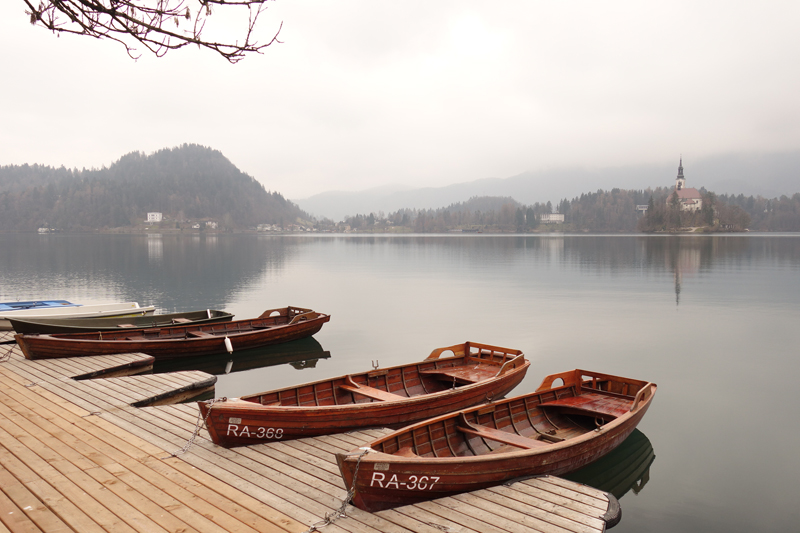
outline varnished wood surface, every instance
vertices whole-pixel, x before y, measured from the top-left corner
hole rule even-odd
[[[371,452],[365,455],[360,448],[336,457],[346,483],[355,486],[353,501],[359,508],[373,512],[490,487],[523,476],[560,475],[574,471],[598,459],[622,443],[635,428],[648,409],[656,389],[656,384],[582,370],[557,374],[565,380],[562,385],[446,414],[404,427],[386,437],[369,442],[365,448]],[[551,375],[544,379],[552,384]]]
[[[203,429],[188,452],[176,458],[168,455],[184,446],[196,427],[198,412],[196,404],[135,408],[127,405],[133,400],[184,384],[190,374],[137,376],[74,381],[67,376],[102,371],[102,365],[119,365],[128,356],[98,362],[96,358],[34,362],[15,355],[0,368],[0,485],[0,532],[192,532],[302,532],[339,505],[346,492],[332,454],[346,451],[388,433],[384,430],[368,430],[229,450],[213,445]],[[600,491],[555,478],[540,478],[482,491],[372,514],[349,506],[347,516],[320,530],[337,533],[440,533],[444,531],[468,533],[566,532],[583,533],[602,531],[608,500]]]
[[[214,323],[170,326],[118,331],[41,335],[16,335],[15,339],[26,357],[32,360],[139,352],[147,353],[159,359],[172,359],[225,353],[229,342],[234,350],[243,350],[287,342],[315,335],[331,317],[305,308],[288,307],[267,311],[256,319]]]
[[[232,447],[316,436],[357,430],[367,427],[399,427],[481,403],[493,397],[506,395],[523,379],[530,365],[521,351],[471,342],[433,350],[436,357],[371,371],[351,374],[249,395],[233,400],[201,402],[200,406],[213,441],[223,446]],[[472,376],[483,376],[456,385],[451,377],[461,370]],[[440,357],[443,351],[452,352],[452,357]]]
[[[575,397],[569,397],[542,403],[541,407],[565,407],[578,413],[582,413],[608,415],[615,417],[620,417],[625,415],[630,412],[632,403],[629,399],[609,396],[601,394],[584,392],[582,395]]]

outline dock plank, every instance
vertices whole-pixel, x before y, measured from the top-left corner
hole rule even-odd
[[[283,521],[280,527],[273,526],[271,527],[263,525],[264,520],[255,520],[256,516],[250,513],[248,520],[252,525],[245,527],[235,525],[231,528],[229,523],[221,527],[219,531],[269,531],[273,530],[290,531],[300,531],[304,529],[304,526],[288,517],[281,515],[278,521]],[[220,499],[218,495],[213,495],[209,493],[206,498],[202,499],[195,498],[196,502],[200,503],[204,509],[202,512],[195,512],[199,518],[208,514],[210,505],[207,501],[216,501]],[[147,469],[142,469],[141,457],[128,458],[129,465],[127,468],[128,471],[136,470],[137,474],[150,471]],[[79,422],[85,425],[93,425],[102,419],[95,417],[87,418],[77,417],[75,422]],[[37,392],[26,388],[18,383],[17,386],[21,388],[21,392],[36,396]],[[69,413],[60,413],[60,416],[56,417],[48,416],[48,418],[52,418],[53,422],[62,420],[62,416],[69,416]],[[161,471],[166,466],[159,456],[155,461]],[[78,494],[84,493],[81,486],[72,488],[72,492]],[[145,529],[160,530],[165,528],[155,527],[155,524],[148,524]],[[112,527],[117,525],[111,525],[113,531],[124,531],[125,527]],[[110,464],[106,461],[101,462],[105,464],[104,468],[111,468],[115,463]],[[153,449],[161,456],[166,455],[162,449]],[[268,508],[268,513],[274,517],[277,513]],[[92,472],[97,476],[103,474],[98,469]],[[115,445],[109,448],[113,450],[119,450]],[[170,474],[174,477],[179,474],[174,471]],[[130,513],[121,511],[126,518]],[[128,492],[128,496],[135,496],[134,492]],[[196,528],[183,528],[188,532]],[[254,507],[264,507],[260,502]],[[198,528],[198,530],[208,530],[212,528]],[[6,460],[0,460],[0,464],[5,464]],[[0,397],[0,402],[8,399]],[[184,509],[174,510],[183,513]],[[83,531],[89,529],[76,529]],[[142,527],[136,528],[142,531]],[[110,480],[106,477],[104,481]],[[78,416],[73,413],[72,416]],[[73,466],[73,469],[79,470]],[[65,425],[69,425],[65,421]],[[134,450],[138,450],[136,447]],[[49,450],[47,453],[51,453]],[[110,491],[106,490],[106,493]],[[62,465],[66,463],[65,461]],[[180,489],[185,491],[185,489]]]
[[[546,512],[558,517],[584,524],[592,528],[596,528],[601,526],[597,518],[594,509],[583,509],[583,513],[572,508],[547,499],[547,491],[542,488],[544,484],[539,484],[535,485],[518,483],[511,487],[504,486],[487,489],[487,493],[496,494],[502,497],[532,505]]]
[[[7,385],[0,393],[0,467],[0,531],[59,531],[55,521],[42,530],[5,490],[20,490],[13,497],[45,512],[38,520],[60,519],[67,531],[128,533],[135,531],[269,532],[301,533],[338,507],[346,493],[333,453],[349,451],[387,433],[386,429],[374,428],[342,434],[226,449],[213,444],[203,426],[186,452],[174,457],[193,436],[199,413],[196,403],[137,408],[129,404],[200,384],[209,375],[198,371],[72,380],[74,376],[106,373],[108,369],[134,363],[141,354],[123,354],[100,358],[75,358],[50,364],[24,359],[16,348],[0,366],[0,377]],[[443,530],[464,533],[591,533],[604,531],[603,513],[609,508],[603,492],[557,478],[544,477],[371,514],[351,506],[323,530],[327,533],[439,533]]]
[[[0,468],[0,507],[0,521],[12,532],[26,532],[59,531],[66,532],[71,531],[40,499],[25,486],[19,482],[5,468]]]
[[[592,533],[597,527],[603,525],[599,523],[589,525],[575,519],[576,517],[567,518],[557,513],[553,512],[548,508],[543,508],[537,505],[524,497],[525,493],[518,492],[509,487],[500,487],[505,490],[492,491],[488,490],[480,495],[484,500],[505,507],[509,507],[523,513],[527,516],[535,519],[564,529],[576,533]]]
[[[530,530],[552,533],[573,533],[572,530],[554,525],[535,516],[527,514],[528,509],[522,509],[517,506],[513,508],[504,506],[483,498],[482,494],[468,493],[451,497],[464,505],[459,507],[459,510],[477,518],[488,519],[487,514],[497,518],[492,518],[496,524],[500,524],[512,533],[520,533]]]

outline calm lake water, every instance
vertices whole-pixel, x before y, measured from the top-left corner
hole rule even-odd
[[[797,531],[800,520],[800,400],[794,393],[800,373],[800,234],[773,235],[663,236],[357,236],[163,235],[0,235],[0,301],[49,297],[83,302],[133,300],[169,311],[214,308],[235,312],[238,318],[251,318],[268,308],[297,305],[331,314],[332,319],[313,339],[234,357],[230,374],[224,374],[228,357],[198,362],[205,371],[220,373],[216,396],[234,396],[369,368],[372,360],[384,367],[424,358],[433,348],[471,340],[522,349],[533,363],[517,394],[534,390],[545,375],[577,367],[657,382],[656,400],[635,434],[613,455],[573,477],[618,495],[624,512],[617,532]],[[265,355],[285,364],[263,368]]]

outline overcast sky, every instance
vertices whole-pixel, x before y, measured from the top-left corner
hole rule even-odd
[[[800,149],[800,2],[689,1],[609,2],[336,1],[276,0],[263,17],[264,39],[283,21],[280,43],[233,66],[211,52],[179,49],[158,60],[145,51],[137,62],[128,58],[120,44],[83,37],[56,36],[29,24],[22,0],[3,0],[0,13],[0,165],[31,163],[83,168],[107,166],[126,153],[196,143],[218,149],[236,165],[271,189],[295,200],[328,190],[359,190],[382,185],[435,186],[565,166],[597,167],[672,162],[731,152],[772,152]]]

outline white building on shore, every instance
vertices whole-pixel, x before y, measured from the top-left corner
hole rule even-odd
[[[561,213],[549,213],[547,214],[541,214],[539,217],[540,222],[547,224],[559,224],[565,222],[565,215]]]

